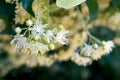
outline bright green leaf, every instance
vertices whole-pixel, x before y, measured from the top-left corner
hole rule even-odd
[[[87,0],[86,2],[89,9],[90,21],[90,22],[96,19],[99,9],[98,5],[97,0]]]
[[[32,4],[34,0],[21,0],[22,2],[23,7],[31,16],[35,17],[34,13],[32,9]]]
[[[57,6],[61,8],[69,9],[70,8],[78,5],[81,4],[81,3],[87,1],[85,0],[57,0],[56,3]]]

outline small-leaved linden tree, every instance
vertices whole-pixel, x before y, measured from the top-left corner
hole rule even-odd
[[[6,0],[6,3],[16,4],[15,10],[15,14],[16,14],[14,19],[16,26],[14,30],[16,33],[10,43],[14,49],[24,55],[24,54],[30,57],[32,57],[33,60],[40,58],[41,59],[47,59],[47,63],[46,61],[43,61],[43,64],[50,64],[52,65],[56,60],[63,61],[57,57],[62,55],[56,54],[49,54],[50,51],[53,51],[57,49],[58,47],[63,46],[65,45],[69,47],[69,45],[72,51],[69,55],[62,54],[65,56],[62,56],[68,60],[70,60],[75,63],[75,64],[84,66],[88,65],[92,63],[92,61],[100,59],[103,55],[106,55],[110,53],[115,46],[112,40],[107,41],[101,40],[92,35],[89,31],[87,27],[87,25],[95,18],[91,16],[89,22],[86,22],[80,8],[80,5],[84,3],[87,3],[89,9],[91,10],[89,7],[89,5],[91,1],[97,3],[96,0],[56,0],[56,4],[55,5],[51,5],[50,0]],[[71,45],[71,41],[73,41],[69,39],[71,34],[71,32],[68,28],[68,31],[65,26],[62,25],[64,24],[59,24],[55,26],[54,27],[51,23],[50,25],[50,21],[49,17],[53,18],[52,17],[50,14],[52,12],[53,8],[54,6],[56,10],[57,9],[63,9],[66,11],[72,8],[77,12],[77,16],[78,20],[83,24],[81,24],[82,28],[87,35],[89,39],[89,40],[85,42],[77,48],[75,46]],[[16,25],[19,24],[24,25],[24,27],[20,27]],[[97,10],[94,10],[94,12],[97,12]],[[68,51],[67,51],[66,54],[70,52]],[[98,6],[95,7],[98,8]],[[30,62],[29,59],[28,62]]]

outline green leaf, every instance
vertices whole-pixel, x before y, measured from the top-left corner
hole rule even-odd
[[[88,7],[89,11],[90,18],[90,22],[96,19],[97,17],[97,16],[99,9],[98,5],[97,0],[87,0],[86,3]]]
[[[32,4],[34,0],[21,0],[22,2],[23,7],[31,16],[35,17],[34,13],[32,9]]]
[[[120,0],[112,0],[113,4],[115,8],[120,10]]]
[[[69,9],[70,8],[78,5],[81,4],[81,3],[87,1],[85,0],[57,0],[56,3],[57,6],[61,8]]]

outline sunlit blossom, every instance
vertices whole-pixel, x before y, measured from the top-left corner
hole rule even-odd
[[[29,29],[33,35],[39,35],[40,36],[45,34],[45,28],[49,27],[48,26],[48,24],[43,25],[39,24],[41,25],[34,25],[33,27],[29,28]]]
[[[22,35],[17,34],[16,36],[15,34],[13,41],[12,39],[11,44],[15,45],[15,48],[21,50],[25,48],[27,44],[27,38]]]
[[[62,44],[66,44],[66,36],[68,32],[69,31],[63,30],[65,31],[60,30],[62,31],[57,32],[57,28],[49,29],[50,26],[47,24],[43,25],[41,24],[37,25],[39,24],[35,24],[35,25],[28,28],[23,35],[19,33],[23,30],[19,27],[19,28],[16,33],[17,33],[17,34],[11,42],[11,44],[12,44],[16,45],[16,49],[21,50],[21,52],[26,53],[30,53],[31,55],[35,54],[33,55],[38,55],[38,53],[42,53],[42,54],[50,50],[53,50],[55,47],[54,43],[57,43],[55,42]],[[25,34],[28,32],[29,30],[29,32],[28,36]],[[20,31],[18,34],[19,29]]]
[[[113,42],[111,41],[105,41],[107,42],[103,41],[101,42],[102,44],[98,46],[96,43],[97,47],[96,48],[93,46],[94,44],[93,45],[85,44],[84,45],[81,50],[80,53],[81,56],[88,57],[92,59],[93,60],[97,60],[101,58],[102,56],[110,53],[114,47],[115,47]]]
[[[58,34],[57,32],[56,41],[62,44],[66,44],[67,42],[67,40],[66,35],[70,32],[66,30],[64,30],[60,31]]]
[[[85,66],[91,64],[92,62],[93,61],[89,58],[80,56],[78,53],[73,53],[72,57],[71,55],[71,60],[76,63],[76,64]]]
[[[94,54],[95,50],[92,46],[93,45],[84,44],[84,46],[81,50],[80,55],[84,56],[89,57],[93,54]]]
[[[56,31],[54,30],[50,30],[46,31],[45,39],[46,38],[48,42],[53,41],[51,42],[55,41],[56,37]]]
[[[102,44],[103,42],[103,47],[105,50],[107,55],[108,54],[113,50],[111,49],[115,47],[115,46],[113,42],[111,41],[103,41]]]

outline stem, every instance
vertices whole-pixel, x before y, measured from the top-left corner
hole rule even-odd
[[[29,31],[29,34],[28,35],[30,39],[30,29]]]
[[[26,32],[27,33],[29,29],[27,29],[24,33],[23,35],[25,36]]]
[[[20,28],[23,30],[28,29],[28,27],[26,28]]]
[[[90,38],[95,41],[99,44],[101,44],[101,41],[97,38],[92,35],[91,34],[88,30],[86,26],[85,22],[83,18],[83,16],[79,9],[79,7],[77,7],[77,12],[79,13],[78,17],[79,16],[84,30],[85,30]]]

